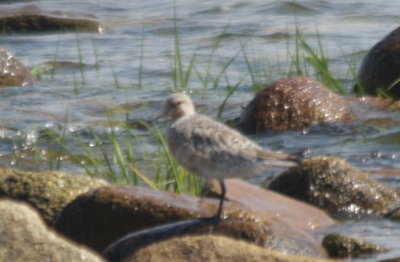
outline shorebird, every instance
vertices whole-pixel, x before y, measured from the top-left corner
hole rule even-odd
[[[167,140],[169,148],[176,160],[181,165],[187,170],[199,176],[207,178],[214,178],[218,180],[221,187],[221,192],[218,210],[215,216],[221,217],[226,191],[224,178],[231,177],[250,177],[255,176],[268,168],[281,166],[286,167],[296,165],[297,159],[287,154],[278,152],[265,150],[260,146],[232,128],[209,117],[196,112],[195,107],[190,97],[183,93],[174,93],[167,99],[163,114],[170,117],[170,124],[167,134]]]

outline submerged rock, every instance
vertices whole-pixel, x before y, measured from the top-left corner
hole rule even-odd
[[[71,18],[52,16],[40,14],[17,14],[9,16],[0,17],[0,34],[28,33],[41,32],[51,32],[56,31],[63,32],[67,31],[78,32],[82,31],[89,32],[100,32],[104,31],[104,26],[99,22],[95,20],[86,19],[78,18]]]
[[[260,91],[256,96],[244,110],[237,123],[237,126],[244,131],[252,133],[265,130],[276,130],[280,131],[289,130],[300,130],[308,127],[313,124],[350,121],[353,117],[346,101],[346,100],[329,89],[319,82],[310,78],[304,77],[291,77],[293,78],[283,79],[275,82]]]
[[[43,74],[55,74],[68,73],[72,72],[77,71],[77,72],[83,69],[93,69],[97,66],[96,65],[67,61],[48,61],[44,63],[37,66],[36,67],[39,72]]]
[[[47,261],[58,262],[71,261],[100,262],[104,260],[90,251],[84,248],[71,243],[47,228],[35,210],[27,205],[8,200],[0,200],[0,261],[4,261],[23,262],[27,261],[36,262]]]
[[[356,169],[341,158],[320,156],[304,160],[297,166],[289,169],[270,182],[268,189],[270,189],[297,199],[302,200],[317,206],[335,216],[345,217],[369,215],[384,215],[394,207],[398,201],[398,196],[396,192],[391,189],[385,187],[374,180],[369,178],[366,173]]]
[[[359,70],[359,80],[362,88],[367,94],[378,95],[380,89],[397,99],[400,99],[400,83],[398,83],[400,76],[400,27],[398,27],[383,39],[372,47],[365,57]]]
[[[113,242],[129,233],[175,222],[202,217],[210,217],[216,212],[219,201],[214,199],[202,198],[180,195],[168,192],[151,190],[146,188],[121,186],[111,186],[97,189],[91,192],[81,195],[63,209],[54,227],[61,233],[78,242],[89,246],[97,251],[101,252]],[[315,256],[324,256],[324,252],[319,244],[306,232],[295,229],[283,222],[279,223],[255,211],[251,211],[249,207],[228,201],[225,201],[224,211],[226,218],[217,225],[200,229],[192,233],[202,234],[211,232],[245,240],[260,245],[295,254],[307,254]]]
[[[34,78],[28,69],[9,52],[6,49],[0,48],[0,87],[17,86],[34,85]]]
[[[59,213],[64,207],[78,195],[97,187],[109,184],[103,180],[97,179],[82,175],[75,175],[57,171],[46,171],[42,172],[26,171],[0,167],[0,197],[6,197],[27,202],[37,209],[41,214],[47,223],[52,224]]]
[[[322,244],[332,258],[345,258],[349,257],[353,258],[362,257],[382,252],[387,251],[387,249],[377,245],[361,240],[337,234],[329,234],[322,239]]]
[[[379,262],[400,262],[400,257],[395,257],[393,258],[386,259],[382,260],[379,260]]]
[[[206,235],[200,236],[191,236],[173,239],[154,244],[139,251],[125,261],[128,262],[147,262],[152,261],[175,262],[191,261],[195,262],[212,261],[216,262],[223,261],[237,262],[250,261],[264,261],[295,262],[331,261],[310,257],[289,255],[272,250],[260,247],[250,243],[221,236]]]

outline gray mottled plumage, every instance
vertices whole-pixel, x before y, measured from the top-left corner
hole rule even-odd
[[[290,166],[294,165],[295,158],[283,153],[265,150],[257,144],[233,129],[204,115],[196,113],[194,107],[192,100],[185,94],[177,93],[168,98],[165,109],[165,113],[171,117],[171,123],[167,135],[167,139],[171,152],[180,164],[188,170],[198,175],[209,178],[246,177],[254,176],[267,169],[274,166]]]

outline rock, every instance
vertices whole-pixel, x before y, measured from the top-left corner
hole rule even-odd
[[[395,83],[400,77],[400,27],[398,27],[382,40],[373,46],[364,58],[359,71],[359,79],[362,89],[368,94],[376,95],[379,94],[379,90],[383,90],[383,91],[396,99],[400,99],[400,83]]]
[[[250,243],[221,236],[206,235],[200,236],[192,236],[173,239],[154,244],[138,251],[136,254],[124,261],[127,262],[150,262],[154,261],[173,262],[177,262],[190,261],[195,262],[212,261],[217,262],[221,261],[240,262],[252,261],[253,262],[273,261],[280,262],[304,262],[331,261],[316,258],[300,256],[296,256],[285,254],[272,250],[260,247]]]
[[[260,91],[244,110],[237,122],[237,126],[244,131],[253,133],[265,130],[275,130],[279,131],[290,130],[299,130],[307,128],[313,124],[351,121],[353,117],[345,99],[330,90],[318,81],[305,77],[293,77],[277,81]]]
[[[349,97],[344,97],[352,112],[355,118],[355,122],[362,126],[381,128],[386,128],[400,125],[400,121],[396,113],[391,113],[396,111],[396,106],[400,105],[400,102],[398,105],[394,103],[392,99],[379,97],[369,96],[351,96]]]
[[[371,119],[381,118],[385,118],[395,115],[388,112],[396,111],[396,103],[391,99],[378,97],[368,96],[357,97],[353,96],[354,97],[345,97],[346,101],[350,104],[352,111],[357,118],[357,121],[367,121]],[[395,118],[397,117],[392,117]]]
[[[48,61],[46,62],[41,64],[37,66],[36,67],[38,71],[42,74],[61,74],[65,73],[78,72],[83,69],[95,69],[97,65],[76,62],[66,61]]]
[[[10,53],[6,49],[0,48],[0,87],[17,86],[34,85],[34,78],[30,71]]]
[[[37,212],[27,205],[8,200],[0,200],[0,261],[5,261],[22,262],[29,261],[34,262],[49,261],[56,262],[73,261],[100,262],[104,260],[90,251],[82,247],[77,246],[69,242],[46,227]]]
[[[350,97],[345,97],[346,101],[350,103],[352,107],[352,111],[356,114],[358,118],[365,119],[367,119],[371,116],[368,116],[369,111],[376,112],[382,111],[386,111],[391,104],[393,104],[393,100],[386,98],[379,97],[373,96],[348,96]]]
[[[97,187],[109,184],[103,180],[93,178],[83,175],[74,175],[56,171],[34,172],[0,167],[0,197],[6,197],[27,202],[38,210],[48,224],[52,224],[59,213],[64,207],[78,195]]]
[[[347,217],[369,215],[383,215],[392,209],[398,201],[398,195],[392,190],[383,186],[376,181],[368,177],[366,173],[356,169],[344,160],[339,158],[333,157],[320,156],[304,160],[297,166],[289,169],[270,182],[268,188],[275,191],[312,204],[325,210],[332,215],[342,217]]]
[[[332,258],[343,258],[352,257],[350,258],[364,257],[367,255],[371,255],[377,253],[387,251],[387,249],[377,245],[361,240],[337,234],[329,234],[323,238],[322,244]]]
[[[281,223],[286,224],[293,228],[300,230],[314,230],[323,227],[331,226],[335,223],[324,211],[306,203],[285,196],[272,191],[263,189],[259,187],[247,183],[239,179],[225,179],[225,184],[228,189],[226,193],[226,199],[235,202],[240,203],[251,209],[256,210],[266,218]],[[220,194],[219,183],[215,180],[210,180],[207,186],[208,192],[207,196],[216,196]],[[217,186],[219,190],[215,190]]]
[[[57,231],[80,243],[87,245],[95,250],[101,252],[113,242],[129,233],[179,221],[202,217],[209,217],[215,214],[219,201],[214,199],[202,198],[175,194],[170,192],[158,191],[140,187],[116,186],[97,188],[91,192],[81,195],[64,208],[55,225]],[[226,201],[224,207],[225,219],[216,226],[204,228],[192,233],[208,233],[213,232],[248,241],[260,245],[295,254],[306,254],[314,256],[325,256],[324,251],[311,235],[303,231],[292,228],[285,223],[278,223],[240,204]]]
[[[393,103],[388,107],[388,111],[396,112],[400,112],[400,100],[398,101],[396,101]]]
[[[53,31],[62,32],[82,32],[80,31],[89,32],[103,32],[105,28],[101,23],[95,20],[78,18],[71,18],[52,16],[41,14],[17,14],[13,15],[0,17],[0,33],[5,34],[23,33],[46,32],[55,32]]]
[[[380,262],[400,262],[400,257],[396,257],[394,258],[387,259],[381,260],[378,261]]]
[[[398,126],[400,125],[400,121],[398,119],[392,118],[384,118],[378,117],[380,118],[369,118],[369,119],[362,122],[359,124],[362,126],[373,128],[373,127],[381,129],[386,129],[392,127]]]

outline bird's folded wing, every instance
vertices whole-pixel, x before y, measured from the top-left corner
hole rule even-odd
[[[183,139],[186,146],[190,147],[191,151],[202,157],[215,157],[228,158],[249,159],[253,159],[257,157],[257,152],[263,150],[260,146],[233,129],[204,116],[199,117],[195,121],[196,128],[190,130],[180,129],[183,134],[182,134],[185,138]]]

